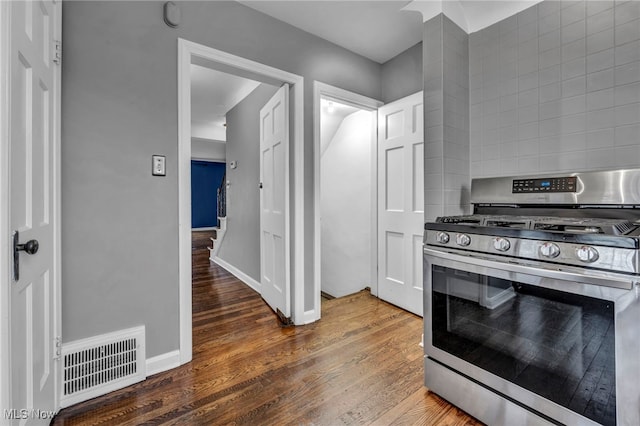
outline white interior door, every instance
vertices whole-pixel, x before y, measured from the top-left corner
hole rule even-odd
[[[10,120],[10,197],[9,222],[12,230],[19,232],[19,243],[35,240],[40,244],[36,253],[31,254],[19,250],[19,269],[14,268],[10,285],[10,305],[9,309],[11,388],[11,407],[15,411],[3,413],[6,420],[9,416],[17,424],[49,424],[48,412],[55,411],[57,404],[57,387],[56,338],[59,334],[58,286],[56,262],[57,246],[57,172],[59,117],[59,83],[60,75],[54,40],[60,37],[61,4],[45,1],[9,2],[10,30],[9,82],[8,97]]]
[[[378,117],[378,262],[378,294],[380,298],[416,314],[423,316],[422,279],[422,244],[424,220],[424,167],[423,102],[422,91],[379,108]]]
[[[289,86],[285,83],[260,111],[260,176],[261,180],[260,201],[261,291],[262,297],[283,320],[290,317],[288,235],[287,231],[288,209],[288,181],[289,158],[288,154],[289,136]]]

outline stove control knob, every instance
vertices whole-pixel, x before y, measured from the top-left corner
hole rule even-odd
[[[560,248],[555,243],[549,242],[544,242],[540,247],[540,254],[544,257],[549,258],[553,258],[557,257],[560,253]]]
[[[450,238],[448,233],[444,232],[438,232],[436,235],[436,240],[437,242],[442,244],[446,244],[449,242]]]
[[[497,250],[503,252],[509,250],[510,246],[510,242],[508,239],[501,237],[497,237],[493,239],[493,247]]]
[[[595,262],[599,258],[599,254],[597,250],[593,247],[589,246],[582,246],[576,249],[576,254],[579,260],[585,263],[590,263]]]
[[[457,234],[456,237],[456,243],[460,246],[467,246],[470,244],[471,240],[469,236],[465,234]]]

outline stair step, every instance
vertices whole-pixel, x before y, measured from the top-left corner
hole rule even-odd
[[[215,238],[217,234],[215,230],[207,230],[205,231],[192,231],[192,250],[203,249],[207,249],[212,247],[212,243],[211,238]]]

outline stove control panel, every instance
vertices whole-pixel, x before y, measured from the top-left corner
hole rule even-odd
[[[577,191],[577,177],[573,176],[574,177],[563,177],[539,179],[514,179],[512,182],[512,193],[528,193],[551,192],[573,193]]]
[[[494,261],[494,266],[499,269],[503,265],[519,264],[529,266],[529,261],[533,261],[534,265],[546,270],[564,270],[566,266],[573,267],[573,271],[593,276],[602,276],[612,273],[634,274],[628,280],[629,287],[623,288],[631,288],[631,283],[637,281],[640,274],[640,250],[633,248],[629,248],[602,246],[564,242],[545,241],[512,237],[507,238],[500,236],[426,229],[424,240],[424,248],[445,253],[457,253],[464,256],[473,257]]]

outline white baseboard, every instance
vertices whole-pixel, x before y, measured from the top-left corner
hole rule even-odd
[[[309,324],[315,322],[320,319],[318,314],[317,314],[315,309],[307,311],[304,312],[303,324]]]
[[[180,366],[180,350],[176,350],[153,357],[146,359],[146,373],[147,377],[152,375],[172,369]]]
[[[260,287],[261,289],[261,284],[238,269],[215,255],[211,260],[229,272],[241,281],[250,287],[255,291],[261,295]]]

